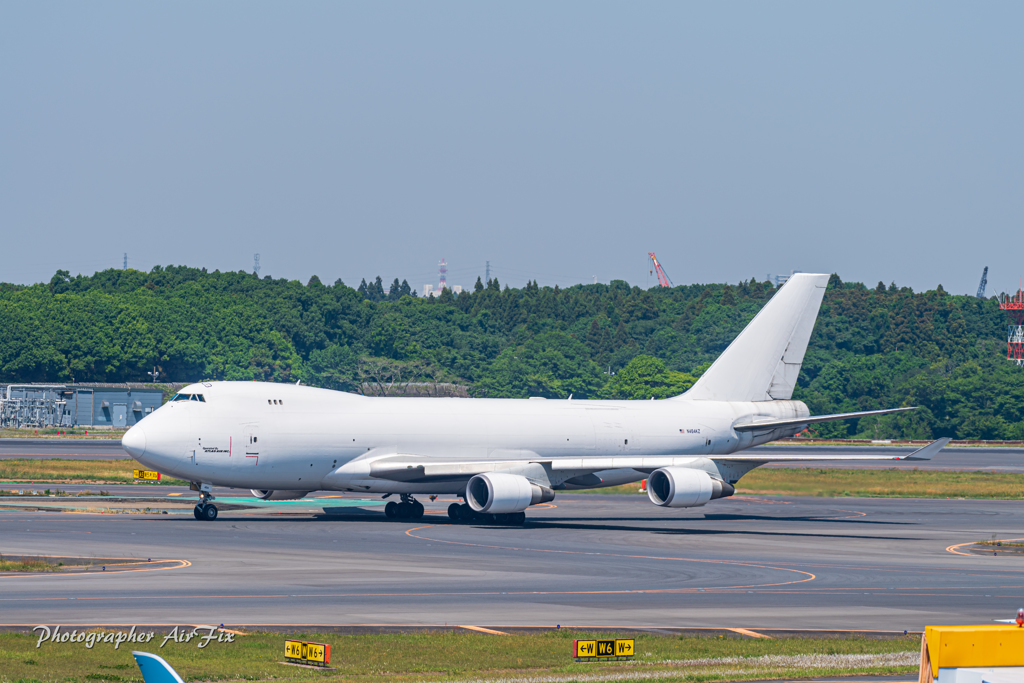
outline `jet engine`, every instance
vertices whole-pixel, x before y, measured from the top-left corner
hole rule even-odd
[[[710,500],[734,495],[735,489],[732,485],[712,477],[705,471],[696,469],[677,467],[666,467],[654,471],[648,479],[647,486],[648,496],[654,504],[665,507],[696,507],[704,505]]]
[[[251,493],[257,498],[270,501],[289,500],[301,499],[313,491],[277,490],[264,490],[252,489]]]
[[[499,514],[525,511],[530,505],[553,500],[555,496],[552,489],[534,484],[523,476],[505,473],[491,473],[477,474],[468,481],[466,491],[466,501],[473,510],[480,513]]]

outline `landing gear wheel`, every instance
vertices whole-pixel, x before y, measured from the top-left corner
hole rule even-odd
[[[450,520],[458,522],[462,519],[462,506],[457,503],[452,503],[448,508],[448,515]]]
[[[422,518],[424,514],[425,510],[423,505],[417,501],[411,503],[411,511],[410,518],[414,520],[418,520]]]
[[[509,519],[508,524],[512,526],[521,526],[525,524],[526,520],[526,513],[523,511],[515,513],[508,514]]]
[[[476,521],[478,517],[478,513],[471,508],[467,503],[464,503],[459,506],[460,509],[459,520],[465,522],[472,522]]]
[[[397,518],[405,520],[411,518],[413,513],[413,504],[404,501],[397,504],[396,514]]]
[[[197,504],[194,509],[194,515],[197,520],[201,520],[204,519],[203,514],[203,510],[204,506],[200,504]]]
[[[208,504],[204,506],[202,513],[202,519],[208,521],[212,521],[216,519],[218,515],[218,510],[216,506],[212,504]]]
[[[495,514],[493,516],[494,523],[500,525],[508,525],[510,515],[506,513],[501,513]]]
[[[393,519],[397,517],[397,509],[399,504],[394,501],[390,501],[392,502],[387,503],[384,510],[386,517]]]

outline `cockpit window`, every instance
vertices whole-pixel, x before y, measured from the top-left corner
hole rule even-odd
[[[178,393],[173,396],[169,401],[194,401],[205,402],[205,397],[201,394],[192,394]]]

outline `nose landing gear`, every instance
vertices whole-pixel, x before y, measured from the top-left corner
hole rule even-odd
[[[210,502],[214,499],[212,492],[212,486],[208,484],[202,484],[198,486],[200,498],[199,502],[194,509],[194,517],[198,520],[214,521],[218,515],[217,507]],[[196,486],[193,482],[193,491]]]
[[[424,513],[424,506],[408,494],[401,494],[401,502],[390,501],[385,507],[384,513],[388,518],[402,520],[418,520],[422,518]]]
[[[199,504],[195,505],[194,512],[195,519],[202,520],[212,521],[216,519],[218,515],[218,511],[216,506],[212,504]]]

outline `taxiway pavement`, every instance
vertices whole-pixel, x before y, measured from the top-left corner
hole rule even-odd
[[[376,508],[336,508],[337,514],[296,513],[294,508],[224,511],[215,522],[198,522],[189,514],[84,514],[15,510],[0,511],[4,553],[181,560],[152,568],[142,564],[129,571],[0,576],[0,621],[4,624],[202,623],[229,624],[437,624],[918,630],[928,623],[984,623],[1011,616],[1024,601],[1024,557],[958,554],[949,547],[985,538],[1024,538],[1024,506],[1014,501],[733,497],[696,509],[671,510],[655,507],[642,497],[562,494],[553,503],[530,509],[526,528],[448,524],[444,511],[450,500],[424,501],[429,514],[419,522],[390,521]],[[125,487],[159,492],[166,496],[171,487]],[[139,495],[109,486],[115,495]]]
[[[121,446],[120,439],[44,439],[22,438],[0,438],[0,459],[63,459],[104,460],[123,459],[129,457]]]

